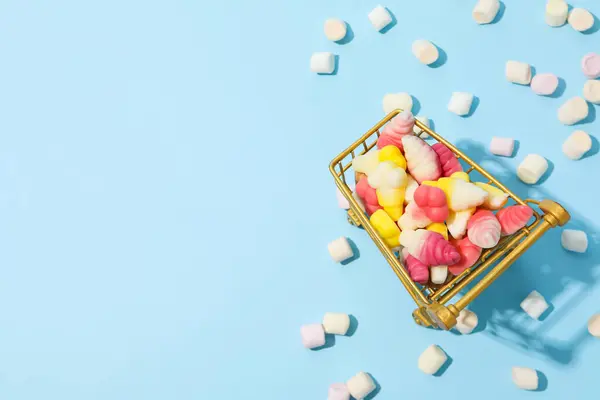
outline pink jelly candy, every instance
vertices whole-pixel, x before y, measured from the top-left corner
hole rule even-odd
[[[471,267],[476,263],[480,256],[482,251],[482,248],[474,244],[470,241],[468,237],[459,240],[453,239],[450,242],[458,251],[461,257],[459,262],[449,267],[449,272],[456,276],[463,272],[467,268]]]
[[[495,215],[490,210],[478,210],[470,218],[467,225],[467,236],[472,243],[483,248],[491,248],[498,244],[501,234],[501,227],[499,222]]]
[[[456,249],[439,233],[421,229],[415,231],[407,230],[402,232],[400,236],[400,242],[407,250],[409,254],[416,258],[424,264],[429,266],[452,265],[460,261],[460,255]]]
[[[427,180],[434,181],[441,177],[442,172],[437,153],[422,139],[413,135],[405,135],[402,139],[408,171],[419,184]]]
[[[436,143],[430,147],[437,153],[444,177],[450,177],[453,173],[458,172],[462,172],[463,170],[462,166],[452,151],[446,146],[442,143]]]
[[[423,284],[427,283],[429,279],[429,267],[421,262],[416,258],[411,255],[406,248],[403,248],[402,252],[404,259],[404,264],[412,280],[418,283]]]
[[[446,196],[444,192],[439,188],[426,185],[421,185],[415,190],[414,197],[415,202],[424,212],[432,222],[444,222],[449,214]]]
[[[414,117],[410,111],[404,111],[389,121],[382,131],[377,143],[377,147],[380,149],[388,145],[393,145],[397,147],[402,151],[403,151],[402,137],[413,133],[414,121]]]
[[[364,176],[359,179],[356,185],[355,192],[360,197],[364,204],[366,211],[369,216],[378,210],[383,208],[379,205],[376,190],[376,189],[371,187],[368,182],[368,177]]]
[[[513,205],[500,210],[496,213],[496,217],[500,223],[502,235],[510,235],[527,225],[528,222],[533,215],[533,209],[525,205]]]

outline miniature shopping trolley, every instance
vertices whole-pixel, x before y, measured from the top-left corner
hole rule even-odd
[[[354,183],[355,175],[351,169],[354,158],[367,152],[375,146],[380,135],[380,129],[402,110],[394,110],[385,117],[349,147],[332,160],[329,167],[337,186],[350,205],[347,215],[349,223],[365,229],[417,305],[413,313],[414,321],[420,325],[448,330],[455,326],[457,315],[478,296],[505,271],[532,245],[548,230],[558,225],[562,226],[569,221],[570,215],[562,206],[551,200],[522,200],[486,171],[458,149],[439,135],[416,119],[415,123],[422,131],[417,136],[427,133],[435,140],[444,144],[461,160],[470,167],[464,172],[469,174],[475,170],[488,179],[487,183],[496,187],[505,192],[515,203],[532,207],[534,216],[534,221],[513,234],[502,238],[494,248],[483,251],[477,263],[457,276],[450,277],[441,285],[427,284],[422,285],[414,282],[402,264],[400,252],[391,249],[373,227],[348,186],[349,181]],[[453,304],[449,303],[463,290],[462,295]]]

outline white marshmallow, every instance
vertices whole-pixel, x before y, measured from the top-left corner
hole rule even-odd
[[[343,209],[348,210],[350,207],[350,205],[348,201],[344,196],[340,190],[336,186],[336,196],[338,204],[339,207]]]
[[[324,316],[323,321],[323,325],[325,332],[329,334],[344,335],[346,334],[350,326],[350,320],[349,315],[342,313],[337,313],[327,312]]]
[[[328,244],[328,250],[332,259],[338,263],[342,262],[354,256],[353,251],[346,237],[341,237]]]
[[[493,137],[490,144],[490,152],[496,155],[508,157],[512,156],[514,149],[514,139],[511,138]]]
[[[554,27],[558,27],[564,25],[567,19],[568,15],[568,7],[567,3],[563,0],[549,0],[547,3],[545,13],[545,20],[548,25]]]
[[[445,282],[448,274],[448,267],[446,266],[432,266],[430,269],[430,278],[432,283],[437,284],[441,284]]]
[[[515,385],[519,388],[525,390],[536,390],[538,387],[538,375],[536,371],[532,369],[524,367],[512,367],[512,379]]]
[[[524,85],[529,85],[532,77],[531,68],[529,64],[517,61],[510,60],[506,62],[505,70],[505,74],[508,81],[514,83]]]
[[[311,56],[310,63],[310,67],[311,71],[316,73],[323,74],[330,74],[334,71],[335,67],[335,58],[333,53],[329,52],[316,52]]]
[[[592,14],[588,10],[581,8],[573,8],[568,17],[568,22],[571,27],[576,30],[580,32],[584,32],[590,29],[594,24],[594,18]]]
[[[363,155],[359,155],[354,158],[352,162],[352,166],[355,172],[362,173],[366,174],[367,176],[373,173],[376,169],[379,164],[378,150],[373,149]]]
[[[583,92],[584,98],[588,101],[595,104],[600,104],[600,80],[588,80],[584,85]]]
[[[464,308],[459,314],[457,318],[456,329],[462,334],[469,334],[477,327],[478,323],[478,319],[477,315],[473,312]]]
[[[517,172],[519,179],[525,183],[530,184],[536,184],[548,169],[548,164],[547,160],[543,157],[539,155],[535,154],[528,154],[518,167]]]
[[[471,93],[461,92],[453,92],[450,101],[448,105],[448,110],[460,116],[464,116],[468,114],[471,108],[473,100],[473,96]]]
[[[431,345],[421,354],[418,360],[418,368],[426,374],[432,375],[436,373],[444,364],[448,358],[446,354],[439,346],[435,345]]]
[[[392,22],[392,17],[388,10],[384,6],[379,5],[373,9],[368,15],[368,17],[372,25],[379,31],[383,30],[387,26]]]
[[[423,39],[418,39],[413,42],[412,47],[412,52],[415,57],[422,63],[428,65],[436,62],[439,57],[439,53],[438,49],[434,44],[427,40]]]
[[[358,374],[348,380],[346,383],[348,390],[353,398],[357,400],[361,400],[368,396],[372,392],[376,389],[376,385],[370,375],[364,372],[359,372]]]
[[[340,41],[346,36],[347,32],[347,27],[346,23],[342,20],[335,18],[330,18],[325,21],[324,26],[324,33],[328,40],[333,41]]]
[[[588,111],[589,111],[587,102],[583,98],[579,97],[574,97],[566,101],[559,109],[558,112],[558,118],[561,123],[565,125],[572,125],[584,119],[588,116]]]
[[[549,306],[543,296],[538,292],[534,290],[521,302],[520,307],[532,318],[537,320],[548,308]]]
[[[589,333],[595,337],[596,337],[600,338],[600,314],[595,314],[589,319],[588,324],[588,329]]]
[[[592,141],[589,135],[583,131],[579,130],[572,133],[563,144],[562,149],[563,153],[569,158],[573,160],[578,160],[586,153],[591,149],[592,145]]]
[[[479,24],[487,24],[492,22],[496,16],[499,10],[500,5],[499,0],[479,0],[475,6],[472,12],[472,16],[475,21]]]
[[[426,139],[430,137],[430,136],[415,124],[413,130],[414,133],[417,134],[424,132],[419,136],[423,139]],[[428,128],[430,128],[430,122],[428,117],[420,115],[416,117],[416,119]]]
[[[580,253],[585,253],[587,249],[588,245],[588,240],[587,236],[585,232],[580,230],[564,229],[561,235],[561,244],[563,248],[569,251]]]
[[[388,114],[396,109],[411,111],[413,105],[412,96],[407,93],[403,92],[402,93],[386,94],[383,98],[383,109],[385,114]]]

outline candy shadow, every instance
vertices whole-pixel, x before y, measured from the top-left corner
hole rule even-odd
[[[491,24],[495,24],[499,22],[503,17],[505,12],[506,7],[504,3],[505,2],[500,1],[499,4],[499,8],[498,12],[495,17],[490,23]]]
[[[381,386],[375,378],[369,373],[366,373],[370,376],[374,383],[376,387],[375,388],[368,396],[363,399],[365,400],[372,400],[381,390]]]
[[[566,82],[564,79],[559,77],[558,80],[558,84],[556,90],[551,94],[547,96],[543,96],[546,97],[553,98],[557,98],[561,97],[564,93],[567,87]]]
[[[548,168],[546,172],[542,176],[535,185],[540,185],[544,183],[551,175],[554,169],[554,163],[551,161],[547,159],[546,160],[548,164]]]
[[[397,20],[394,14],[389,8],[385,7],[385,8],[391,16],[392,20],[389,24],[380,31],[381,34],[385,34],[395,26],[397,25]]]
[[[478,107],[480,103],[479,97],[477,96],[473,96],[473,99],[469,113],[463,116],[460,117],[464,118],[468,118],[472,116],[474,114]]]
[[[547,301],[548,305],[548,308],[542,313],[538,319],[541,322],[545,321],[554,310],[554,306],[551,302]]]
[[[581,121],[577,122],[574,126],[591,123],[595,121],[596,117],[596,110],[593,104],[588,102],[587,101],[588,109],[588,115],[586,118]]]
[[[421,109],[421,104],[419,100],[414,96],[411,95],[413,104],[411,112],[416,116],[419,112]]]
[[[444,65],[447,61],[448,57],[447,58],[447,53],[440,47],[436,44],[434,43],[438,50],[439,55],[437,60],[433,63],[428,65],[431,68],[438,68]]]
[[[538,370],[536,370],[536,372],[538,376],[538,388],[533,391],[536,392],[542,392],[548,389],[548,380],[545,374]]]
[[[514,145],[513,152],[511,156],[505,158],[515,158],[519,151],[520,147],[520,141],[515,139],[514,141]]]
[[[347,31],[345,37],[340,40],[335,42],[336,43],[340,45],[344,45],[349,43],[353,40],[355,36],[353,31],[350,25],[346,22],[345,23]]]
[[[348,330],[345,336],[352,337],[355,333],[358,328],[359,323],[357,319],[354,315],[350,314],[349,316],[350,320],[350,325]]]
[[[581,158],[582,160],[589,157],[596,155],[600,150],[600,144],[598,140],[595,136],[590,135],[591,140],[592,142],[592,146],[590,150]]]
[[[591,28],[583,32],[581,32],[582,34],[587,35],[595,33],[599,30],[600,30],[600,21],[596,15],[590,12],[591,13],[594,19],[594,23]]]
[[[319,351],[330,348],[334,346],[336,341],[335,335],[330,334],[326,334],[325,337],[325,344],[319,347],[317,347],[310,350],[314,351]]]
[[[341,262],[340,264],[345,266],[353,261],[358,260],[360,257],[360,252],[357,245],[350,239],[346,238],[353,252],[353,256],[352,257]]]
[[[432,375],[435,377],[441,377],[447,370],[453,362],[453,358],[451,356],[447,355],[447,359],[446,361],[435,374]]]

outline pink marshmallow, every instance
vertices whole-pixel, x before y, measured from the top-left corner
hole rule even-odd
[[[323,346],[325,343],[325,332],[323,326],[320,324],[310,324],[301,326],[301,334],[302,342],[305,348],[311,349]]]
[[[404,258],[404,263],[407,270],[412,280],[418,283],[423,284],[427,283],[429,279],[429,267],[411,255],[406,248],[402,248],[402,254]]]
[[[533,92],[539,95],[549,95],[553,94],[556,90],[558,86],[559,81],[557,76],[553,74],[549,73],[543,73],[541,74],[537,74],[533,77],[531,81],[530,86]]]
[[[585,76],[590,79],[595,79],[600,77],[600,55],[593,53],[587,53],[582,59],[581,64],[582,70]]]
[[[439,188],[426,185],[421,185],[416,190],[414,194],[414,201],[424,212],[429,219],[434,222],[444,222],[449,214],[446,196],[444,192]]]
[[[463,169],[460,163],[452,151],[446,146],[442,143],[439,142],[432,145],[432,148],[437,154],[440,162],[444,177],[450,177],[453,173],[458,172],[462,172]]]
[[[371,187],[368,182],[368,177],[364,176],[359,179],[356,185],[356,193],[363,202],[367,213],[369,215],[382,208],[379,204],[375,188]]]
[[[348,201],[344,196],[340,190],[336,186],[336,194],[338,205],[341,208],[347,210],[350,208],[350,205]]]
[[[468,237],[459,240],[453,239],[450,242],[458,251],[461,257],[459,262],[449,267],[449,272],[456,276],[463,272],[467,268],[471,267],[476,263],[480,256],[482,252],[482,248],[472,243],[471,242]]]
[[[342,383],[335,383],[329,386],[328,396],[327,400],[350,400],[350,394],[346,384]]]
[[[510,138],[493,137],[489,148],[491,153],[497,155],[508,157],[512,156],[514,149],[514,139]]]

